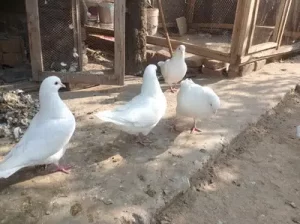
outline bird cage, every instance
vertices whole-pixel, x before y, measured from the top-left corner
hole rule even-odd
[[[228,76],[237,76],[242,75],[244,66],[251,64],[255,70],[259,61],[264,61],[269,58],[275,57],[300,51],[300,0],[189,0],[185,1],[177,0],[163,0],[162,5],[163,11],[171,40],[171,43],[174,48],[181,44],[185,44],[187,52],[209,59],[214,59],[220,62],[227,70]],[[167,47],[169,47],[164,37],[159,35],[147,37],[147,43]],[[154,0],[154,7],[158,7],[157,0]],[[185,34],[178,32],[178,30],[186,30]],[[183,25],[187,26],[187,29],[178,26]],[[159,28],[163,25],[159,23]]]
[[[74,84],[78,83],[95,84],[113,84],[124,85],[125,61],[125,1],[117,1],[114,3],[114,29],[112,32],[114,37],[113,48],[113,57],[111,69],[103,70],[84,70],[84,64],[85,38],[84,34],[86,23],[87,10],[84,4],[86,0],[26,0],[26,8],[30,47],[30,52],[33,80],[37,81],[41,81],[48,76],[55,75],[61,78],[63,82]]]

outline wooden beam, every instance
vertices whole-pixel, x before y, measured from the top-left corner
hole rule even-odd
[[[196,0],[188,0],[187,3],[186,15],[188,26],[192,23],[193,23],[194,15],[194,11]]]
[[[97,34],[109,36],[113,37],[114,35],[114,30],[106,29],[98,27],[91,26],[85,25],[86,32],[89,34]]]
[[[80,2],[79,0],[75,0],[75,21],[74,30],[76,38],[74,41],[75,41],[78,54],[79,55],[78,59],[79,67],[78,65],[79,71],[82,71],[83,67],[83,53],[82,44],[82,40],[81,33],[82,35],[81,26],[80,7]]]
[[[230,65],[228,74],[230,78],[231,76],[235,77],[238,72],[238,68],[240,63],[241,57],[243,57],[246,53],[246,49],[249,39],[250,27],[251,29],[254,8],[255,4],[254,5],[255,1],[251,0],[238,0],[238,2],[235,15],[235,20],[234,24],[232,37],[231,41],[232,45],[231,44],[230,59]]]
[[[277,48],[278,50],[280,45],[281,46],[283,36],[285,28],[288,18],[289,13],[291,6],[292,0],[287,0],[287,5],[284,12],[282,20],[282,23],[281,30],[279,31],[277,43],[278,45],[277,44]]]
[[[118,84],[120,85],[124,85],[125,83],[125,20],[126,4],[126,0],[121,0],[123,1],[115,1],[114,6],[114,35],[115,39],[114,50],[114,72],[118,77]]]
[[[287,0],[281,0],[277,13],[276,17],[275,28],[273,34],[272,40],[273,42],[277,42],[278,44],[280,32],[282,25],[282,21],[286,7],[287,7]]]
[[[255,33],[257,25],[256,27],[256,25],[258,12],[260,4],[260,0],[255,0],[255,4],[253,14],[253,18],[252,25],[250,31],[250,36],[249,41],[247,45],[247,49],[246,52],[249,53],[250,47],[252,50],[256,48],[251,48],[252,46],[253,40]]]
[[[255,45],[250,47],[248,51],[248,54],[252,54],[253,53],[258,52],[269,49],[275,48],[277,47],[277,43],[275,42],[266,42],[268,43],[263,43]]]
[[[233,29],[234,24],[226,24],[210,23],[191,23],[193,24],[189,24],[189,27],[194,29],[207,28],[224,29]]]
[[[286,54],[291,54],[296,52],[300,52],[300,42],[297,43],[292,45],[281,46],[278,50],[276,48],[274,49],[265,50],[261,52],[259,52],[245,56],[241,58],[240,65],[249,63],[263,59],[269,58]]]
[[[43,63],[42,54],[41,37],[40,30],[39,15],[38,0],[26,0],[25,5],[26,3],[27,22],[29,41],[29,45],[31,61],[32,77],[34,81],[38,80],[39,79],[38,74],[39,76],[39,72],[43,71]]]
[[[203,56],[209,58],[226,62],[229,62],[230,58],[230,54],[229,53],[225,53],[218,51],[213,50],[195,45],[188,43],[170,39],[172,40],[170,40],[173,46],[185,45],[187,53],[188,52],[196,55]],[[147,43],[164,47],[168,47],[167,42],[166,44],[165,38],[158,37],[152,36],[147,36]]]
[[[63,83],[80,84],[78,83],[91,84],[95,84],[102,85],[100,84],[107,85],[115,85],[118,83],[116,82],[119,78],[120,77],[118,75],[110,74],[92,74],[92,72],[69,72],[65,73],[59,72],[40,72],[39,77],[39,81],[41,81],[50,76],[55,76],[59,77],[62,81]]]

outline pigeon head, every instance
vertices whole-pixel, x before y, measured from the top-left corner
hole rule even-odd
[[[46,92],[50,93],[59,92],[57,91],[61,88],[66,88],[66,86],[61,82],[60,78],[59,78],[55,76],[50,76],[43,80],[42,85],[41,83],[40,91],[46,93]]]
[[[181,80],[180,86],[181,84],[181,88],[186,89],[184,88],[189,88],[191,84],[195,83],[190,79],[186,78],[188,79],[186,79],[182,81]]]
[[[214,114],[216,114],[218,109],[219,109],[220,105],[220,100],[218,96],[212,91],[213,92],[211,92],[208,94],[209,102],[211,108]]]
[[[154,95],[159,92],[161,92],[160,84],[159,84],[156,73],[157,69],[157,66],[153,64],[151,64],[146,67],[146,68],[143,75],[143,81],[142,88],[141,90],[142,94],[150,95]]]
[[[176,50],[175,54],[179,56],[184,56],[186,48],[184,45],[179,45],[176,49]]]

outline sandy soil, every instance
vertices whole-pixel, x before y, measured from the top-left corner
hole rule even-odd
[[[207,170],[207,173],[203,173],[193,180],[191,189],[184,195],[178,199],[158,217],[158,223],[165,224],[171,223],[174,224],[247,224],[262,223],[267,224],[300,223],[300,159],[299,140],[296,136],[296,127],[300,121],[300,97],[296,94],[291,94],[273,110],[263,117],[256,125],[251,127],[238,136],[235,140],[229,147],[229,154],[221,156],[219,160]]]

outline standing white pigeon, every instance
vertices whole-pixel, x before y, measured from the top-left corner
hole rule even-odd
[[[220,106],[220,100],[216,93],[212,89],[208,87],[202,87],[201,85],[195,84],[191,79],[187,79],[183,81],[182,80],[180,90],[177,96],[177,102],[176,113],[179,115],[194,118],[194,123],[191,129],[191,133],[195,132],[193,131],[201,132],[196,126],[197,120],[208,118],[212,115],[216,113]]]
[[[174,53],[172,58],[167,60],[164,62],[162,61],[158,62],[158,66],[160,66],[162,75],[164,78],[165,82],[169,85],[171,92],[175,93],[176,89],[172,87],[183,79],[186,74],[187,70],[187,66],[185,62],[185,46],[183,45],[179,45]]]
[[[126,104],[116,108],[117,109],[99,112],[95,115],[100,119],[106,122],[110,122],[115,124],[117,128],[130,134],[135,135],[143,134],[145,137],[153,129],[164,115],[166,111],[167,104],[165,96],[162,91],[156,75],[157,66],[152,64],[147,66],[144,72],[142,85],[140,94],[136,96],[130,101]],[[142,141],[139,142],[143,145]]]
[[[67,168],[59,165],[59,161],[65,153],[66,147],[75,130],[76,123],[73,114],[61,99],[57,91],[62,87],[65,87],[57,76],[52,76],[47,78],[42,82],[39,93],[40,107],[39,111],[32,120],[29,127],[20,141],[5,157],[0,163],[0,178],[7,178],[19,170],[25,167],[40,165],[55,164],[57,167],[57,171],[61,171],[67,173]]]

